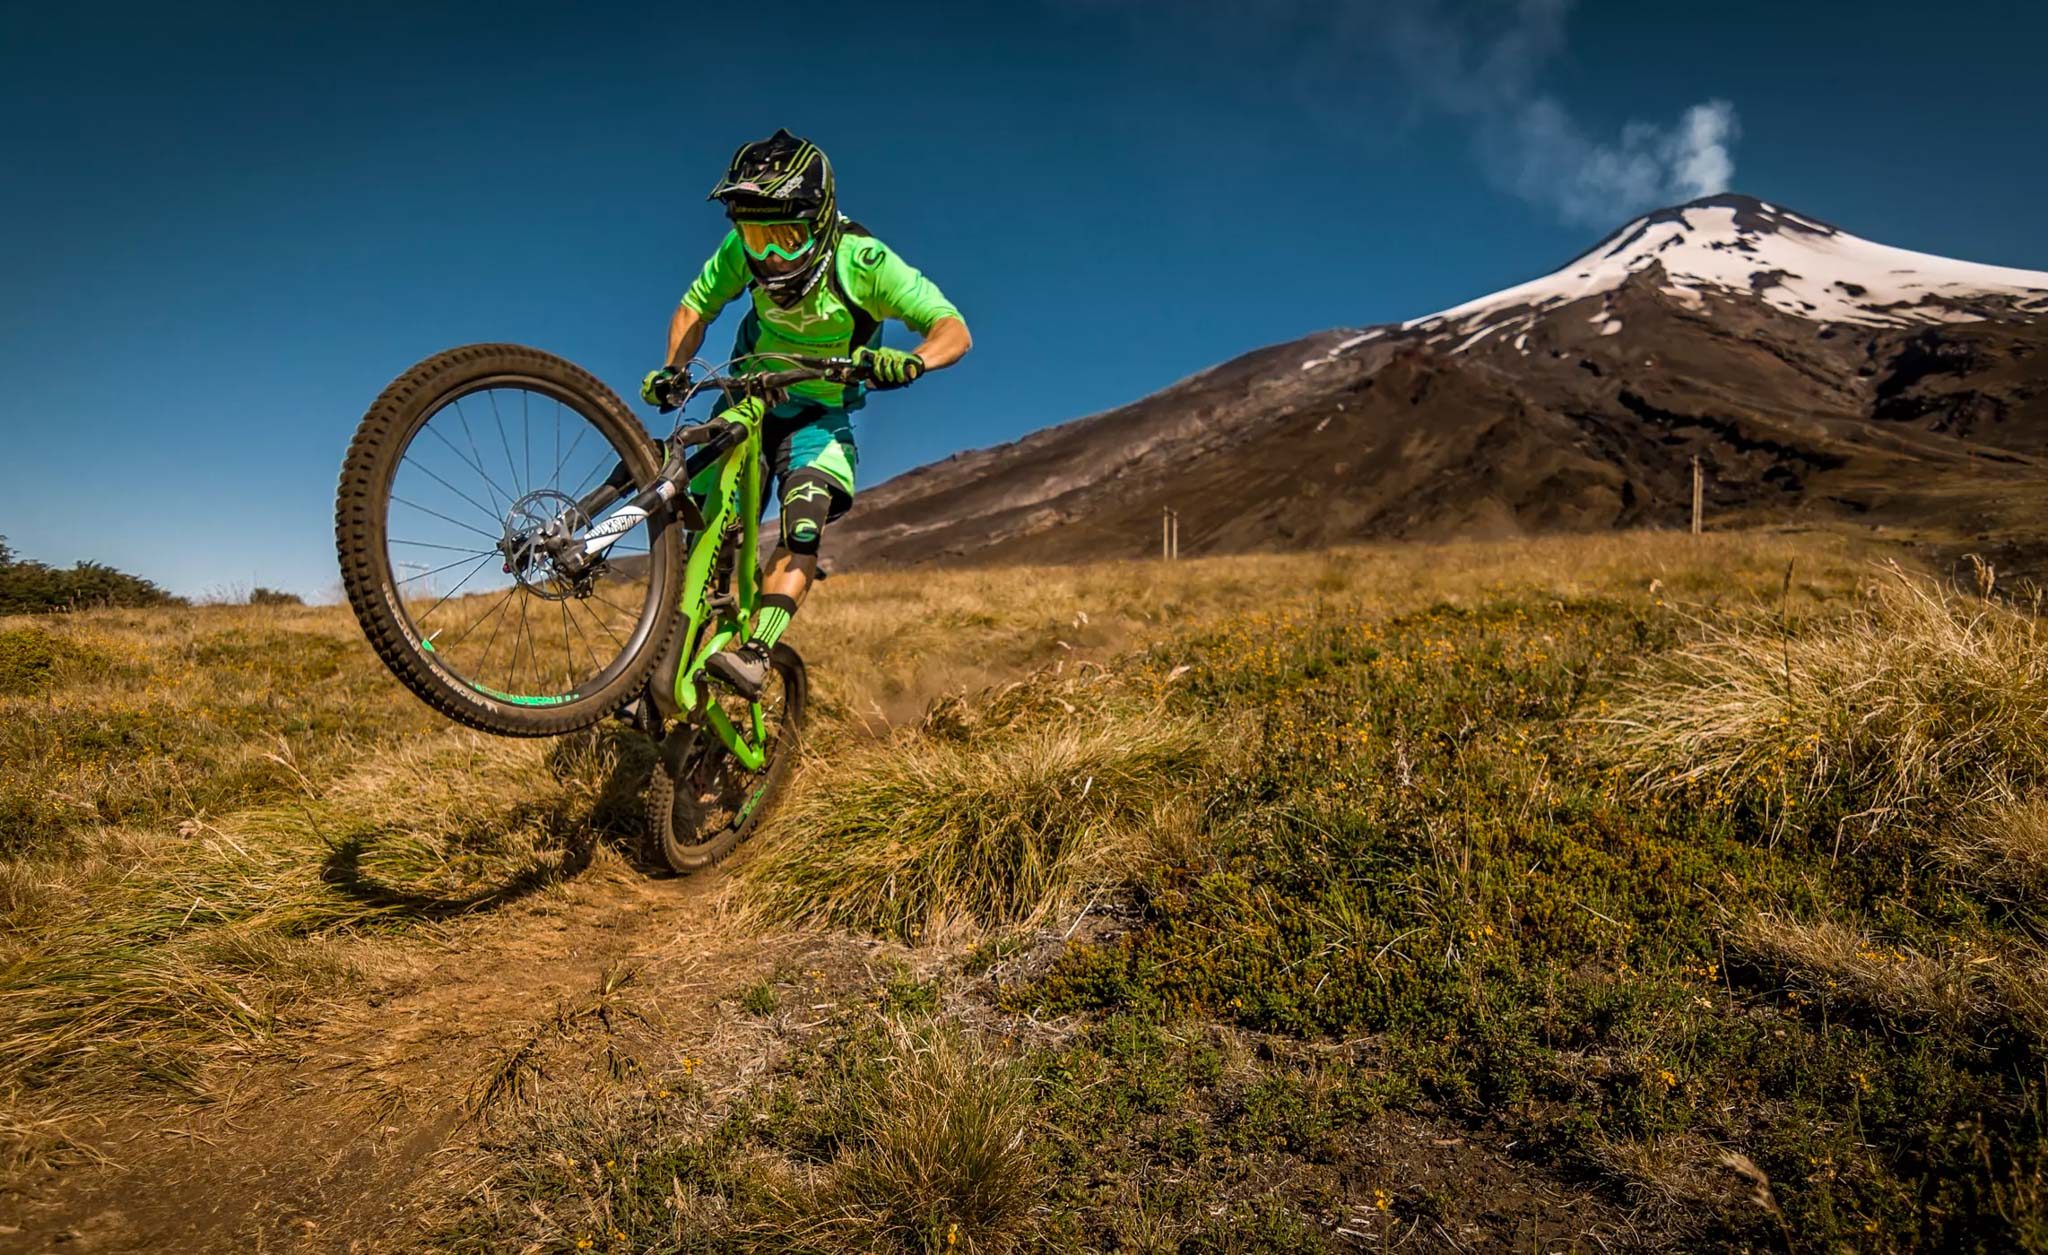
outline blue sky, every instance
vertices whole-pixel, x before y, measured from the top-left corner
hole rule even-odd
[[[0,535],[44,561],[104,560],[190,594],[260,583],[322,596],[333,588],[332,489],[349,434],[378,389],[417,358],[464,341],[520,340],[579,360],[625,394],[658,357],[672,305],[724,228],[703,195],[735,144],[785,125],[818,141],[835,158],[844,206],[939,282],[970,319],[978,346],[960,368],[874,402],[862,415],[863,481],[1124,402],[1239,352],[1313,331],[1417,316],[1549,270],[1635,211],[1712,178],[1893,245],[2048,270],[2048,163],[2041,160],[2048,6],[2017,3],[1688,5],[1430,0],[1141,3],[1083,0],[991,6],[805,5],[766,5],[9,6],[0,54]]]

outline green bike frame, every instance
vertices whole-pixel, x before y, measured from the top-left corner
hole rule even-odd
[[[734,640],[745,640],[759,603],[758,543],[761,506],[762,422],[746,422],[747,437],[694,476],[687,490],[697,497],[706,526],[691,541],[685,565],[681,610],[684,617],[683,652],[674,680],[674,702],[688,716],[700,717],[718,739],[748,771],[759,771],[766,762],[766,727],[761,703],[749,702],[751,728],[738,728],[717,701],[711,700],[703,669],[709,658]],[[735,529],[738,533],[732,605],[720,607],[713,617],[711,594],[719,557]]]

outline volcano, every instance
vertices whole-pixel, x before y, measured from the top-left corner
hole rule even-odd
[[[1715,526],[1849,519],[2048,555],[2048,525],[2035,522],[2048,480],[2048,274],[1953,260],[1865,241],[1817,219],[1747,196],[1721,195],[1650,213],[1627,223],[1563,267],[1530,282],[1402,324],[1333,331],[1249,353],[1124,407],[1046,429],[1011,444],[956,455],[868,489],[829,537],[833,566],[1080,560],[1155,554],[1161,509],[1179,511],[1183,553],[1312,547],[1365,539],[1477,537],[1686,523],[1695,457],[1704,469],[1707,515]]]

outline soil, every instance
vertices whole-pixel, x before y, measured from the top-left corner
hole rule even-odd
[[[575,1056],[601,1058],[612,1075],[663,1052],[679,1052],[711,1030],[729,993],[761,978],[799,942],[766,943],[740,934],[718,910],[718,878],[656,879],[613,858],[601,858],[583,876],[540,898],[458,926],[440,944],[414,948],[344,1002],[323,1008],[319,1022],[258,1059],[217,1066],[203,1084],[218,1100],[202,1105],[167,1097],[139,1104],[78,1137],[105,1160],[71,1164],[31,1187],[18,1215],[0,1228],[0,1251],[368,1251],[410,1246],[421,1215],[477,1168],[476,1143],[494,1109],[533,1098],[543,1086],[580,1083],[574,1074],[542,1074],[549,1045],[573,1042]]]

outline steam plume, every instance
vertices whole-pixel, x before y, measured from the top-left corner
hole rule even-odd
[[[1576,223],[1603,226],[1647,208],[1726,191],[1735,172],[1733,146],[1741,131],[1734,106],[1715,98],[1687,107],[1673,123],[1631,121],[1614,134],[1597,134],[1542,85],[1546,71],[1567,46],[1567,24],[1574,0],[1222,0],[1054,0],[1086,11],[1123,14],[1151,38],[1163,20],[1241,64],[1271,65],[1280,72],[1269,89],[1291,92],[1306,112],[1328,124],[1354,128],[1386,107],[1380,96],[1390,81],[1410,103],[1410,115],[1456,118],[1468,128],[1480,167],[1495,185]]]

